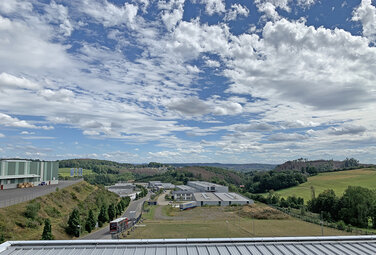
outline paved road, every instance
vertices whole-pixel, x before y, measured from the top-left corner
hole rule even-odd
[[[143,202],[149,200],[150,196],[150,191],[147,196],[141,199],[133,201],[130,202],[130,204],[125,212],[122,217],[133,218],[137,217],[141,212]],[[111,234],[109,233],[109,229],[108,225],[101,229],[86,236],[80,239],[90,240],[105,239],[111,239]]]
[[[83,181],[83,179],[71,181],[59,181],[59,184],[55,185],[37,186],[29,188],[22,188],[24,189],[18,188],[14,189],[0,190],[0,208],[6,207],[12,205],[31,200],[38,197],[48,194],[55,191],[58,186],[60,190],[61,189],[79,182]]]

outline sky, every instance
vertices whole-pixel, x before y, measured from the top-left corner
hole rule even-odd
[[[37,158],[47,160],[74,158],[94,158],[133,163],[158,162],[280,163],[298,158],[343,160],[347,157],[354,157],[365,163],[376,163],[376,0],[351,1],[285,0],[226,1],[222,0],[35,0],[25,1],[0,1],[0,157]]]

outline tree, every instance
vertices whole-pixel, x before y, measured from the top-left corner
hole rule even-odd
[[[68,220],[68,225],[66,231],[67,233],[76,237],[79,237],[80,233],[80,218],[78,209],[75,208],[71,213]]]
[[[47,219],[49,218],[45,219],[43,232],[42,235],[42,240],[53,240],[54,238],[52,234],[52,232],[51,223],[49,219]]]
[[[109,221],[112,221],[116,216],[116,211],[115,206],[112,202],[108,208],[108,215]]]
[[[103,204],[101,208],[100,212],[98,216],[98,221],[99,227],[102,227],[103,225],[103,223],[108,222],[108,214],[107,209],[105,204]]]
[[[122,205],[120,202],[116,205],[116,214],[117,216],[122,214],[123,210]]]
[[[96,222],[93,211],[91,210],[93,209],[90,209],[88,215],[88,217],[85,224],[85,230],[89,232],[89,233],[95,228]]]

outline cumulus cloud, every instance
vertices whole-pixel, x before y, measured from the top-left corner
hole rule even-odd
[[[198,98],[192,97],[193,98],[189,98],[177,100],[172,101],[169,105],[168,104],[169,109],[177,111],[184,114],[196,116],[194,115],[202,115],[207,113],[210,111],[209,106],[208,104]]]
[[[221,0],[201,0],[200,3],[205,4],[205,10],[207,14],[212,15],[216,13],[220,14],[224,12],[225,12],[225,5],[223,1]]]
[[[183,13],[184,11],[183,9],[185,0],[172,0],[167,2],[163,1],[158,2],[158,8],[162,10],[161,17],[168,30],[172,30],[176,25],[183,17]]]
[[[107,1],[108,0],[100,1],[91,1],[85,0],[82,7],[82,11],[88,14],[101,23],[105,26],[108,27],[119,25],[126,25],[131,28],[134,28],[136,18],[138,10],[138,6],[128,3],[124,3],[124,5],[120,7]]]
[[[363,35],[367,37],[370,41],[376,42],[376,7],[373,5],[371,0],[362,0],[359,6],[353,11],[353,15],[352,20],[355,21],[359,21],[362,23],[363,29]]]
[[[239,4],[233,4],[231,7],[231,8],[226,15],[224,19],[227,21],[234,20],[236,20],[238,16],[242,16],[247,17],[249,14],[249,9],[245,6],[243,6]]]

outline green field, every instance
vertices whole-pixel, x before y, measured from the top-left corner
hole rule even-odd
[[[290,188],[277,191],[275,192],[283,197],[295,195],[299,197],[303,197],[305,202],[311,199],[311,186],[314,186],[316,196],[320,193],[327,189],[333,189],[337,195],[342,195],[345,190],[348,186],[361,186],[366,188],[375,189],[376,187],[376,169],[372,168],[368,168],[366,169],[362,169],[343,171],[324,173],[322,173],[316,176],[309,177],[307,182],[295,187]]]
[[[320,226],[295,219],[284,214],[263,204],[255,204],[252,213],[260,215],[266,215],[268,211],[274,211],[269,215],[270,219],[259,219],[255,220],[247,216],[247,212],[248,206],[242,207],[200,207],[185,211],[180,211],[176,209],[165,209],[169,206],[155,206],[145,215],[144,220],[135,230],[130,232],[126,238],[137,239],[152,238],[209,238],[242,237],[290,236],[317,236],[321,235],[321,228]],[[349,233],[329,228],[324,228],[324,235],[348,235]],[[243,213],[239,214],[240,210]]]
[[[70,172],[71,168],[59,168],[59,170],[58,174],[64,177],[70,177]],[[83,175],[88,175],[93,173],[92,170],[87,169],[83,169]]]

